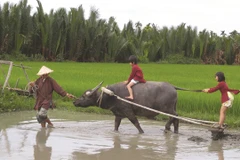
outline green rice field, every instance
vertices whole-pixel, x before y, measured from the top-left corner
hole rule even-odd
[[[43,64],[55,71],[50,74],[66,91],[78,97],[86,90],[93,88],[102,81],[104,81],[103,86],[123,81],[127,79],[131,71],[131,66],[127,63],[122,64],[116,63],[87,63],[65,62],[22,62],[23,65],[31,67],[31,69],[26,69],[29,79],[32,81],[38,78],[36,74]],[[239,66],[213,65],[192,65],[170,64],[159,64],[155,63],[145,64],[139,64],[144,73],[144,78],[148,81],[163,81],[168,82],[177,87],[189,89],[201,89],[213,87],[217,85],[215,78],[215,73],[221,71],[225,73],[226,81],[228,84],[229,88],[240,89],[240,85]],[[177,111],[180,116],[209,120],[218,121],[220,106],[221,106],[220,95],[219,91],[209,94],[200,92],[194,92],[178,91],[178,96]],[[240,127],[240,94],[235,96],[234,104],[232,108],[227,111],[226,123],[233,127]],[[25,88],[28,83],[28,81],[23,71],[20,67],[14,67],[9,81],[10,87],[15,87],[19,77],[18,88]],[[18,105],[29,106],[28,109],[32,108],[33,100],[17,98],[14,99],[10,96],[6,96],[4,102],[0,102],[1,106],[8,107],[12,104],[16,106],[16,100]],[[58,106],[65,108],[75,109],[71,100],[54,95],[54,99],[56,99]],[[3,70],[6,76],[8,65],[0,65],[0,85],[3,85],[5,78],[3,72]],[[90,107],[92,112],[94,112],[96,107]],[[13,62],[19,66],[21,62]],[[3,99],[5,95],[1,95]],[[6,98],[11,100],[6,101]]]

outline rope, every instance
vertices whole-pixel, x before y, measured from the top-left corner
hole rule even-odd
[[[30,82],[25,86],[25,90],[28,91],[30,90],[28,89],[31,87],[32,90],[33,92],[33,94],[32,94],[35,99],[37,95],[37,93],[44,98],[47,99],[47,97],[43,95],[39,92],[37,91],[39,87],[37,87],[39,86],[34,83],[34,86],[32,87],[30,86],[31,85],[29,84],[33,82]],[[72,96],[72,98],[77,99],[79,99],[77,97],[71,94]],[[29,94],[30,96],[30,93]]]
[[[191,118],[187,117],[182,117],[184,118],[195,121],[209,124],[215,124],[219,122],[213,121],[209,121],[196,119]]]
[[[97,101],[98,104],[99,102],[99,108],[100,106],[102,101],[103,91],[102,91]]]
[[[196,92],[202,92],[202,90],[193,90],[181,88],[175,86],[173,87],[177,90],[185,91]]]
[[[102,92],[104,92],[110,95],[111,96],[113,96],[118,97],[116,98],[127,103],[137,106],[141,108],[143,108],[147,110],[152,111],[156,113],[157,113],[171,117],[181,120],[186,121],[190,123],[191,123],[204,126],[211,127],[213,126],[208,124],[197,122],[196,120],[189,118],[182,117],[166,113],[150,108],[147,107],[133,102],[127,100],[120,97],[116,95],[110,90],[109,90],[104,87],[101,88]]]
[[[34,86],[30,89],[32,89],[33,93],[34,94],[32,94],[35,99],[36,97],[36,95],[38,87],[35,83]],[[30,86],[31,88],[30,84],[31,83],[33,82],[29,82],[25,87],[26,88],[24,89],[29,91]]]

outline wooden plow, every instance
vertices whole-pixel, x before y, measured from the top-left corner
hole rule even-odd
[[[14,91],[18,93],[16,94],[27,96],[33,96],[33,95],[29,93],[29,92],[26,88],[24,89],[18,88],[19,78],[18,78],[16,83],[14,87],[11,87],[9,83],[9,81],[12,71],[13,67],[18,67],[22,68],[23,71],[28,82],[29,83],[30,81],[28,77],[27,73],[25,69],[32,69],[29,67],[25,66],[24,67],[22,63],[19,65],[14,64],[12,61],[6,61],[0,60],[0,68],[5,79],[5,80],[2,86],[0,83],[0,87],[2,91],[0,92],[3,94],[5,89],[8,89],[10,91]],[[3,65],[9,65],[8,71],[6,74],[2,66]]]

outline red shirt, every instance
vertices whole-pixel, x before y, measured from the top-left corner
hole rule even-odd
[[[221,94],[221,102],[223,103],[229,100],[229,98],[227,94],[228,90],[229,91],[235,94],[238,94],[240,91],[235,89],[229,89],[225,81],[220,81],[222,82],[219,82],[217,86],[212,88],[209,88],[211,89],[207,92],[209,93],[216,92],[214,91],[220,90]]]
[[[145,83],[146,81],[143,77],[143,73],[140,67],[136,64],[135,64],[133,65],[132,66],[132,71],[128,79],[128,83],[129,82],[133,79],[140,82],[141,83]]]

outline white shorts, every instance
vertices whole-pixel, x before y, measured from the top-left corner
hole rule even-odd
[[[223,103],[222,102],[222,106],[224,106],[228,108],[231,108],[233,104],[233,101],[229,100],[227,101]]]
[[[36,117],[38,122],[41,123],[48,118],[47,115],[48,110],[42,107],[41,107],[39,111],[37,111],[37,113]]]
[[[140,82],[133,79],[129,82],[131,82],[135,84],[139,83]]]
[[[38,110],[38,113],[40,116],[47,117],[47,112],[48,110],[42,107],[41,107],[39,112]]]
[[[231,94],[233,93],[227,92],[229,99],[229,100],[223,103],[222,102],[222,106],[224,106],[228,108],[231,108],[233,104],[234,98],[235,97]]]

